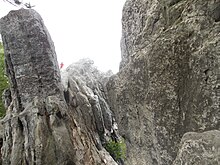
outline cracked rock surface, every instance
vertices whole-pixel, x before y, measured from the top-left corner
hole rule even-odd
[[[220,131],[216,130],[211,130],[213,131],[208,131],[201,133],[189,132],[185,134],[184,135],[181,141],[180,150],[179,148],[178,154],[173,164],[174,165],[190,164],[207,165],[218,165],[220,161]]]
[[[220,1],[212,0],[207,1],[201,0],[127,0],[123,9],[122,26],[122,37],[121,41],[122,59],[119,73],[111,78],[107,86],[109,94],[110,105],[116,116],[116,120],[119,127],[119,133],[125,138],[127,146],[127,159],[126,164],[131,165],[157,165],[172,164],[177,155],[179,148],[179,144],[184,134],[188,132],[202,132],[212,130],[219,130],[220,114],[220,9]],[[212,154],[212,149],[208,151]]]
[[[111,125],[110,120],[111,113],[106,110],[106,116],[109,120],[105,123],[101,117],[101,110],[100,106],[106,106],[104,101],[97,97],[91,98],[93,108],[89,107],[88,103],[88,99],[83,92],[79,89],[80,93],[76,95],[77,100],[76,103],[83,109],[84,121],[78,116],[74,116],[77,110],[77,106],[68,106],[75,103],[67,100],[66,95],[62,86],[60,72],[53,43],[40,15],[32,9],[21,9],[16,11],[12,11],[6,16],[0,20],[0,30],[3,41],[5,53],[6,71],[9,78],[10,86],[10,92],[5,92],[5,105],[7,109],[7,113],[2,121],[4,129],[2,152],[2,164],[7,165],[35,164],[40,165],[80,165],[84,164],[93,165],[95,164],[100,165],[117,164],[104,148],[96,145],[100,138],[93,136],[93,132],[98,132],[103,135],[104,129],[106,124],[106,129],[110,130]],[[97,110],[96,115],[90,117],[90,114],[93,109]],[[77,90],[77,86],[72,85],[72,90]],[[103,124],[94,126],[97,121]],[[90,128],[82,127],[87,124]]]
[[[107,81],[108,82],[109,78],[113,73],[110,71],[106,73],[100,71],[93,65],[93,61],[89,59],[82,59],[75,63],[74,63],[61,73],[63,86],[64,86],[64,95],[68,104],[71,108],[73,113],[81,127],[86,127],[90,131],[92,131],[92,137],[96,140],[96,144],[98,148],[104,146],[110,139],[119,138],[119,136],[117,133],[117,125],[114,115],[111,110],[108,103],[108,95],[106,95],[107,91],[106,86]]]

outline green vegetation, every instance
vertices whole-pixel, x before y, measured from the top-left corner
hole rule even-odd
[[[5,114],[5,110],[2,100],[2,93],[4,90],[4,89],[8,88],[8,82],[7,78],[5,74],[4,56],[4,52],[2,43],[0,43],[0,117],[4,116]]]
[[[124,139],[119,140],[121,141],[116,142],[112,140],[111,140],[107,143],[105,148],[116,161],[119,161],[120,159],[123,160],[126,158],[126,143],[125,145]]]

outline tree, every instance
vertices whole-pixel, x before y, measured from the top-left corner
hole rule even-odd
[[[8,88],[8,83],[7,76],[5,74],[4,56],[4,52],[2,43],[0,43],[0,117],[1,117],[5,114],[5,110],[4,105],[2,99],[2,94],[5,89]]]
[[[2,0],[9,3],[14,6],[18,6],[16,7],[20,6],[28,8],[32,8],[36,6],[30,4],[30,2],[26,3],[23,3],[23,1],[17,0]]]

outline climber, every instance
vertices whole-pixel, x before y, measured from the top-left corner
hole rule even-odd
[[[60,69],[62,69],[64,65],[63,62],[61,62],[60,67]]]

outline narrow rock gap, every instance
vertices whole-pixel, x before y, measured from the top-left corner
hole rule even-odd
[[[36,165],[36,153],[37,155],[35,148],[33,150],[34,156],[34,160],[33,164]]]
[[[60,119],[64,118],[63,117],[61,113],[61,111],[58,111],[56,114],[56,116]]]
[[[3,138],[0,138],[0,164],[2,164],[2,155],[1,151],[3,144]]]
[[[20,119],[18,117],[18,125],[22,133],[24,130],[24,128],[22,123]]]
[[[206,77],[205,78],[205,82],[208,83],[209,75],[209,69],[206,69],[204,72],[204,73]]]
[[[181,1],[183,0],[172,0],[169,5],[170,7],[180,2]]]
[[[25,130],[24,132],[24,126],[20,118],[18,117],[17,121],[18,119],[17,123],[18,121],[18,126],[20,130],[23,137],[22,145],[21,151],[18,152],[22,152],[25,151],[25,147],[24,144],[25,146],[24,141],[25,138],[24,137],[25,136],[24,134]],[[25,155],[25,160],[27,164],[27,160]]]
[[[16,95],[18,107],[20,112],[23,111],[22,102],[21,104],[21,99],[18,88],[16,79],[15,75],[14,68],[11,58],[11,54],[9,52],[8,55],[5,56],[7,65],[8,67],[8,74],[12,75],[8,77],[11,77],[12,85],[13,85],[12,87],[14,91],[14,92]]]
[[[71,103],[70,102],[70,95],[68,90],[65,91],[64,89],[64,98],[67,104]]]
[[[6,52],[9,50],[8,42],[6,38],[3,34],[1,34],[5,49],[5,61],[6,69],[6,73],[8,77],[12,77],[11,78],[12,83],[10,84],[14,86],[10,87],[15,91],[13,91],[15,95],[15,96],[17,99],[17,104],[19,105],[17,105],[19,109],[18,111],[23,111],[23,109],[20,96],[19,93],[16,80],[15,75],[14,68],[11,58],[11,54]],[[13,100],[13,96],[11,94],[11,96]]]
[[[216,6],[212,13],[211,14],[211,15],[213,18],[215,22],[219,22],[220,20],[220,1],[217,5],[216,3]]]

